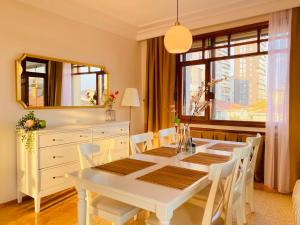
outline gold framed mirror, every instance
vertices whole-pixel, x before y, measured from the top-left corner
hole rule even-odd
[[[104,107],[105,96],[110,92],[110,76],[104,66],[95,65],[67,60],[48,57],[29,54],[24,53],[20,58],[16,60],[16,96],[17,100],[24,108],[29,109],[69,108]]]

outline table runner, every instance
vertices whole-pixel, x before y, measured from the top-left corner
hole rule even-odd
[[[217,163],[222,163],[227,161],[231,158],[228,156],[221,155],[206,153],[200,152],[196,154],[188,157],[180,161],[182,161],[192,163],[200,164],[205,165],[209,165]]]
[[[201,178],[207,175],[207,172],[200,171],[183,168],[179,167],[171,166],[164,166],[164,167],[137,178],[139,180],[161,185],[173,188],[182,190],[193,184],[195,182]]]
[[[105,164],[98,166],[92,168],[106,171],[119,174],[120,175],[127,175],[146,168],[156,164],[156,163],[149,162],[145,161],[128,158],[124,158],[126,159],[123,159],[115,161]]]
[[[176,148],[166,147],[161,147],[153,149],[152,149],[145,152],[142,154],[147,154],[152,155],[166,157],[172,157],[177,155],[177,150]]]
[[[222,143],[218,143],[213,145],[207,148],[210,149],[215,150],[219,150],[233,152],[234,148],[240,147],[244,147],[246,145],[244,144],[239,145],[237,144],[232,144]]]

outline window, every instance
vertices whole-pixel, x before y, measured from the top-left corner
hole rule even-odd
[[[194,37],[193,45],[190,51],[177,57],[179,85],[178,89],[179,115],[183,121],[189,119],[193,110],[193,106],[191,100],[197,91],[202,82],[207,83],[215,79],[220,79],[226,76],[227,80],[219,83],[211,89],[205,98],[210,100],[211,104],[205,111],[196,116],[192,121],[197,122],[208,123],[215,124],[248,125],[263,126],[266,119],[266,99],[267,77],[267,72],[268,28],[268,23],[261,23],[239,28],[232,29]]]

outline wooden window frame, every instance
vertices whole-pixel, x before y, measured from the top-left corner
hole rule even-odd
[[[91,66],[77,65],[75,65],[71,64],[71,76],[75,76],[86,75],[90,74],[91,75],[95,75],[96,77],[96,95],[95,95],[97,100],[96,103],[96,105],[100,105],[99,100],[99,77],[100,75],[104,75],[105,73],[102,69],[99,71],[91,71]],[[81,72],[73,73],[73,69],[74,67],[78,68],[83,67],[88,67],[88,72]]]
[[[25,95],[23,100],[27,106],[28,104],[29,106],[29,78],[32,77],[43,78],[44,80],[44,106],[47,104],[48,100],[48,65],[49,61],[47,60],[34,58],[30,57],[26,57],[21,63],[22,69],[21,79],[25,79],[25,84],[24,82],[25,88]],[[30,72],[26,71],[26,63],[27,61],[31,62],[35,62],[45,64],[46,68],[46,73],[32,72]]]
[[[191,119],[191,116],[182,115],[183,99],[183,95],[182,91],[183,85],[183,79],[182,68],[194,65],[205,64],[207,69],[205,74],[206,82],[210,82],[210,74],[211,62],[229,59],[242,58],[246,57],[263,55],[267,55],[269,53],[266,51],[261,51],[260,44],[269,40],[267,39],[260,39],[262,29],[268,28],[268,22],[263,22],[259,23],[253,24],[245,26],[233,28],[206,34],[199,35],[193,36],[193,41],[197,41],[202,40],[202,48],[194,48],[187,52],[188,53],[198,51],[202,51],[202,59],[189,61],[180,61],[181,54],[176,55],[176,63],[177,79],[178,79],[177,86],[177,109],[178,115],[182,122],[189,122],[196,123],[213,125],[234,126],[259,127],[265,127],[265,122],[253,121],[246,121],[224,120],[215,120],[211,119],[210,110],[211,112],[210,106],[206,108],[204,117],[195,117]],[[231,34],[245,32],[253,30],[257,30],[257,40],[234,44],[230,44],[230,40]],[[237,55],[231,55],[230,50],[231,47],[250,44],[254,43],[258,44],[257,45],[257,52],[252,53],[248,53]],[[223,46],[205,47],[205,42],[204,44],[206,38],[211,38],[228,35],[228,44]],[[205,50],[212,50],[220,48],[225,48],[228,47],[228,55],[223,57],[205,58]],[[214,93],[210,93],[204,97],[207,100],[214,98]]]

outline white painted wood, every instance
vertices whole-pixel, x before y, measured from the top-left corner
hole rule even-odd
[[[153,162],[157,164],[126,176],[120,176],[113,173],[108,173],[104,171],[91,169],[86,169],[68,174],[68,175],[75,183],[75,185],[90,191],[101,194],[103,196],[145,209],[156,214],[161,222],[161,224],[169,224],[171,218],[175,209],[179,207],[201,190],[205,188],[210,182],[207,175],[184,190],[180,190],[150,183],[138,180],[136,178],[143,175],[167,165],[171,165],[198,170],[203,171],[208,171],[208,167],[204,165],[200,165],[181,161],[182,159],[191,155],[187,153],[181,153],[178,155],[170,158],[160,157],[144,154],[135,154],[130,157],[133,158]],[[214,153],[225,155],[231,155],[231,153],[223,151],[215,151]],[[196,149],[197,152],[201,151],[205,152],[207,147],[205,146],[201,146]],[[208,146],[218,141],[214,141],[206,146]]]
[[[35,211],[40,212],[40,199],[43,197],[65,189],[75,185],[65,178],[65,174],[70,172],[79,170],[80,166],[77,148],[78,144],[85,143],[100,143],[107,150],[98,155],[94,155],[94,160],[101,164],[123,157],[129,157],[129,122],[125,121],[115,122],[107,122],[99,124],[85,125],[67,125],[59,127],[52,127],[34,132],[34,141],[33,148],[29,152],[25,147],[25,145],[18,136],[17,140],[17,190],[18,202],[21,203],[23,195],[29,195],[35,199]],[[99,135],[103,130],[107,135]]]
[[[227,210],[227,207],[232,188],[233,176],[236,165],[236,158],[232,158],[231,161],[227,162],[223,164],[214,164],[209,167],[209,173],[208,178],[212,183],[209,193],[208,198],[207,204],[203,208],[193,204],[189,202],[185,203],[174,211],[172,219],[166,220],[160,219],[160,215],[158,213],[157,218],[153,213],[147,220],[147,224],[150,225],[168,224],[175,225],[184,225],[182,224],[197,225],[226,224],[226,218],[221,217],[223,213]],[[217,198],[218,194],[221,190],[221,197]],[[230,190],[226,192],[227,187]]]
[[[57,146],[53,146],[45,148],[41,148],[39,158],[40,165],[39,166],[40,169],[46,168],[59,165],[66,163],[74,162],[79,160],[77,152],[77,143],[73,144],[72,142],[72,144],[68,144]]]
[[[235,148],[234,151],[235,156],[238,158],[238,166],[236,169],[236,179],[234,182],[233,203],[233,208],[232,213],[236,216],[237,220],[237,225],[242,225],[247,222],[246,221],[245,199],[245,187],[247,172],[249,166],[251,153],[252,151],[252,145],[248,144],[247,146],[243,147]]]
[[[87,190],[87,203],[89,207],[89,225],[92,221],[92,216],[93,214],[111,222],[115,224],[123,225],[126,221],[133,217],[137,215],[139,209],[135,207],[122,202],[117,201],[106,197],[101,195],[93,196]],[[101,146],[94,144],[80,144],[78,150],[80,161],[81,169],[89,168],[97,165],[98,162],[93,161],[95,154],[99,154],[101,151]]]
[[[132,154],[141,153],[152,148],[154,146],[152,145],[154,134],[153,136],[153,132],[148,132],[146,133],[139,134],[135,135],[131,135],[130,137],[130,141],[131,151]]]
[[[86,129],[86,130],[75,131],[71,132],[59,133],[53,133],[41,135],[39,137],[39,143],[41,148],[49,146],[53,146],[71,143],[75,143],[85,141],[89,141],[91,138],[91,131],[90,129]]]
[[[60,184],[64,184],[69,183],[71,187],[72,185],[72,184],[65,176],[66,173],[70,173],[71,172],[76,171],[80,168],[78,162],[74,162],[76,163],[64,164],[60,165],[60,166],[48,168],[46,169],[40,170],[40,190],[45,190],[56,186]]]
[[[251,159],[247,170],[246,181],[246,185],[245,183],[246,188],[246,192],[245,203],[246,205],[246,202],[249,203],[252,214],[254,211],[254,204],[253,200],[254,184],[254,175],[257,157],[258,152],[261,144],[262,142],[262,136],[258,133],[256,137],[248,137],[246,140],[247,143],[251,144],[253,148],[251,156]]]
[[[168,128],[160,130],[159,131],[159,136],[160,146],[164,146],[169,144],[177,142],[176,141],[176,131],[175,127],[171,127],[173,128]]]

